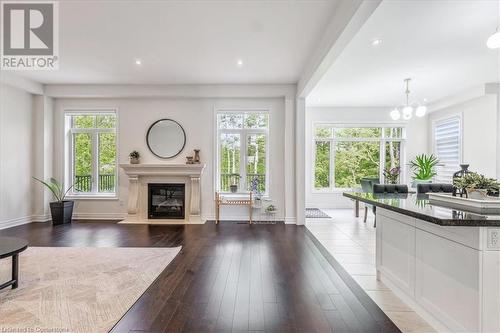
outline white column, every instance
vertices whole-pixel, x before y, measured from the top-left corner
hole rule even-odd
[[[189,222],[201,222],[200,210],[201,212],[201,193],[200,176],[190,176],[191,184],[190,207],[190,211]]]
[[[53,99],[42,95],[36,95],[33,100],[33,130],[34,134],[33,138],[34,152],[34,167],[33,176],[39,179],[46,180],[53,176]],[[48,191],[40,184],[34,183],[34,203],[33,220],[39,222],[50,220],[49,202],[52,200],[52,194]]]
[[[296,193],[296,216],[298,225],[305,225],[305,150],[305,98],[297,98],[295,111],[295,144],[296,148],[295,153],[295,171]]]
[[[137,214],[138,210],[139,192],[139,176],[135,175],[129,175],[129,183],[128,204],[128,214]]]
[[[292,98],[285,97],[285,146],[283,158],[284,164],[284,215],[285,223],[296,223],[295,192],[295,140],[294,136],[295,130],[295,106],[294,99]]]

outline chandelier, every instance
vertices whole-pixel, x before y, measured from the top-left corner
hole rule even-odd
[[[495,33],[494,33],[488,38],[487,43],[487,47],[491,49],[496,49],[500,48],[500,30],[499,32],[500,24],[497,28]]]
[[[427,111],[427,106],[416,103],[410,104],[409,99],[410,90],[409,89],[409,84],[412,78],[408,78],[404,80],[406,87],[405,93],[406,97],[406,104],[403,106],[395,107],[390,113],[391,118],[394,120],[398,120],[402,117],[405,120],[410,120],[413,116],[414,110],[417,117],[424,117]]]

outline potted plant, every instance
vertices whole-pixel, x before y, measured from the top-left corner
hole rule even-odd
[[[429,155],[423,154],[417,156],[410,162],[410,166],[413,172],[413,188],[419,183],[431,183],[433,177],[437,174],[435,168],[439,162],[438,158],[432,154]]]
[[[273,205],[271,204],[267,206],[265,210],[267,212],[265,213],[271,214],[275,213],[277,210],[277,208]]]
[[[33,177],[36,180],[41,183],[52,192],[56,201],[50,203],[50,207],[53,225],[58,225],[62,224],[71,223],[73,212],[74,205],[74,201],[65,200],[66,196],[73,187],[74,185],[70,186],[65,192],[61,183],[59,183],[56,179],[52,178],[46,182],[37,178]]]
[[[488,191],[493,190],[497,190],[500,184],[494,179],[485,177],[484,175],[473,172],[469,172],[460,177],[454,178],[453,185],[456,187],[463,190],[465,189],[468,198],[482,200],[487,198]]]
[[[238,191],[238,185],[240,181],[241,177],[239,174],[231,174],[231,182],[230,189],[231,193],[237,193]]]
[[[129,160],[131,164],[139,164],[140,155],[139,152],[134,150],[129,155]]]
[[[393,168],[386,168],[383,172],[384,177],[387,184],[398,184],[399,178],[401,171],[400,167],[395,167]]]

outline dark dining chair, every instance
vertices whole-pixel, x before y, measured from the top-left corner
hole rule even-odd
[[[373,189],[373,193],[378,194],[406,194],[410,191],[408,191],[408,187],[407,185],[399,184],[374,184]]]
[[[440,183],[429,183],[425,184],[417,184],[417,194],[434,193],[453,193],[454,191],[454,187],[452,184]]]
[[[361,188],[363,193],[373,193],[373,186],[380,183],[380,179],[375,177],[373,178],[362,178],[360,181]],[[373,213],[375,214],[375,207],[371,205],[365,203],[364,216],[364,224],[367,221],[368,209],[370,205],[372,208]]]
[[[409,190],[407,185],[399,184],[374,184],[373,189],[373,193],[376,194],[408,194]],[[376,227],[376,218],[375,216],[374,227]]]

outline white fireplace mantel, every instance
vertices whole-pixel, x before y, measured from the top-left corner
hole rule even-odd
[[[133,218],[138,215],[139,199],[139,181],[141,177],[187,177],[190,181],[190,194],[189,222],[197,222],[201,221],[201,187],[200,180],[206,165],[204,164],[120,164],[119,166],[123,169],[125,173],[129,178],[128,211],[128,215],[127,219]]]

